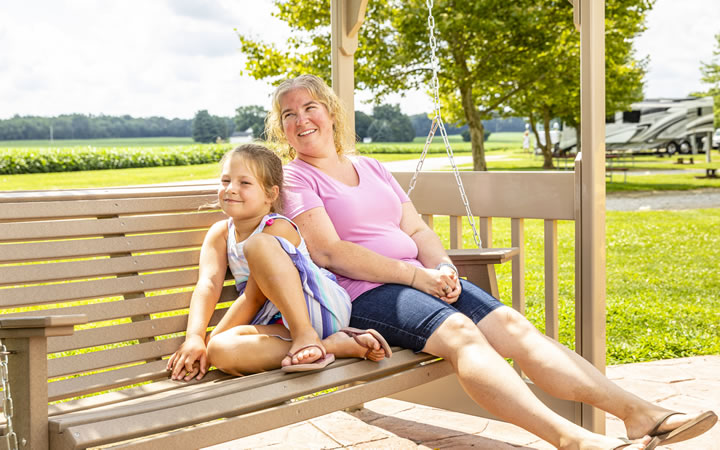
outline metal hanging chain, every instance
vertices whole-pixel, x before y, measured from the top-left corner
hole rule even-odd
[[[475,225],[475,221],[470,208],[468,199],[465,192],[457,165],[455,164],[453,152],[448,139],[446,130],[441,116],[441,112],[439,94],[439,81],[438,77],[439,65],[439,60],[437,56],[437,40],[435,36],[435,21],[432,12],[433,0],[426,0],[426,4],[428,8],[428,18],[429,40],[431,55],[430,59],[433,75],[432,74],[431,86],[433,97],[434,115],[430,131],[426,140],[424,148],[414,174],[411,179],[407,194],[409,196],[415,186],[419,172],[421,171],[428,150],[437,129],[439,129],[445,145],[447,155],[451,164],[465,209],[468,220],[471,225],[473,232],[473,237],[477,247],[481,249],[481,240]]]
[[[7,433],[1,437],[5,438],[7,447],[11,450],[18,450],[18,443],[17,436],[13,429],[13,424],[12,420],[13,416],[13,403],[10,390],[9,379],[9,374],[8,355],[12,353],[2,344],[0,344],[0,383],[3,390],[3,412],[6,417],[7,429]]]

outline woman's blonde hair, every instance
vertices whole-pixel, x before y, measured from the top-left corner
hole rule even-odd
[[[278,195],[271,205],[271,212],[282,213],[283,169],[281,160],[273,151],[262,145],[252,143],[241,145],[225,153],[220,162],[221,171],[225,163],[231,158],[235,156],[241,157],[243,162],[247,164],[268,196],[272,196],[272,190],[273,186],[278,186],[279,190]]]
[[[296,151],[290,145],[284,131],[282,121],[282,112],[280,104],[281,97],[287,93],[298,88],[306,89],[313,99],[325,106],[334,122],[333,129],[334,144],[338,154],[342,154],[352,148],[354,132],[350,130],[345,109],[337,95],[321,78],[313,75],[302,75],[281,82],[275,90],[272,97],[272,108],[266,119],[265,133],[268,141],[274,145],[284,155],[293,160],[296,156]]]

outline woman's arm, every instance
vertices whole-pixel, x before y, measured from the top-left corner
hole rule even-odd
[[[172,371],[171,378],[189,380],[195,376],[199,379],[203,377],[208,367],[205,340],[206,331],[210,320],[221,293],[227,269],[227,256],[226,252],[227,232],[227,221],[220,221],[212,226],[206,236],[201,249],[199,265],[199,276],[191,298],[185,343],[169,358],[167,368]]]
[[[418,249],[418,260],[428,269],[440,268],[432,271],[426,270],[418,281],[425,283],[426,288],[422,290],[429,293],[441,291],[440,298],[449,303],[455,302],[461,291],[458,275],[438,236],[421,218],[412,202],[403,202],[402,216],[400,224],[400,228],[413,239]],[[444,291],[446,284],[451,291]]]
[[[316,264],[338,274],[351,278],[379,283],[394,283],[412,285],[418,269],[414,266],[405,262],[386,257],[356,244],[341,240],[336,231],[332,222],[324,208],[318,207],[309,210],[300,214],[293,219],[298,226],[305,240],[312,258]]]
[[[339,274],[350,278],[380,283],[394,283],[408,285],[434,296],[448,300],[448,298],[454,299],[459,293],[457,289],[458,283],[446,272],[427,268],[423,269],[409,263],[386,257],[359,245],[340,239],[325,209],[320,207],[305,212],[293,218],[302,233],[312,257],[317,264]],[[438,249],[444,254],[440,241],[435,235],[436,246],[423,244],[429,248],[427,259],[431,253],[439,258]],[[422,241],[433,239],[432,237],[423,232],[415,236]],[[405,215],[409,213],[404,209],[402,222],[406,222]],[[444,286],[449,286],[450,292],[443,291]]]

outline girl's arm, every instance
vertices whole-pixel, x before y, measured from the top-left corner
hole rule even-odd
[[[444,272],[431,269],[424,269],[402,261],[386,257],[359,245],[340,239],[325,209],[319,206],[300,214],[293,219],[300,229],[313,259],[319,265],[346,277],[380,283],[394,283],[408,285],[434,296],[444,297],[445,293],[442,289],[446,284],[454,289],[456,282]],[[407,202],[403,207],[403,215],[400,228],[407,232],[412,230],[424,248],[420,250],[421,262],[426,265],[436,259],[440,262],[443,256],[438,253],[438,248],[444,254],[442,246],[436,236],[437,242],[433,243],[426,233],[412,229],[408,224],[415,224],[409,219],[415,207],[407,208]]]
[[[208,365],[205,340],[206,331],[210,320],[221,293],[227,269],[227,256],[226,252],[227,232],[227,221],[221,221],[214,224],[207,233],[201,249],[199,265],[199,274],[197,283],[191,298],[185,343],[169,358],[167,368],[172,371],[171,378],[176,380],[183,379],[187,381],[196,376],[200,380],[207,371]]]

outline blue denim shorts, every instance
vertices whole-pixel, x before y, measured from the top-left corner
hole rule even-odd
[[[459,312],[467,316],[476,324],[491,312],[504,304],[467,280],[461,280],[462,291],[457,301],[452,304],[446,303],[440,299],[405,285],[387,284],[376,287],[362,294],[353,301],[350,326],[363,329],[373,328],[382,334],[390,345],[400,346],[418,352],[425,347],[427,340],[450,315]]]

